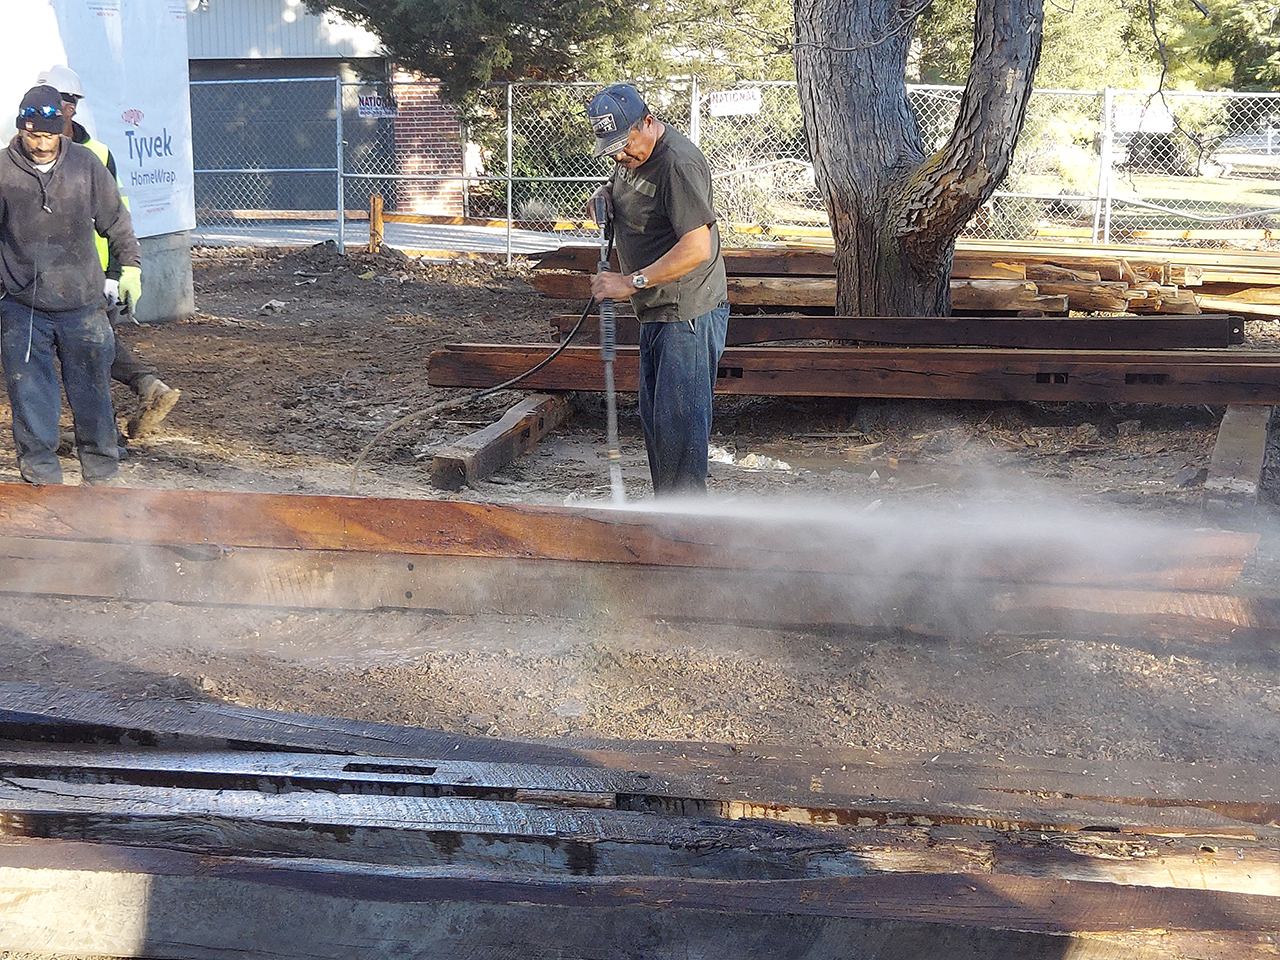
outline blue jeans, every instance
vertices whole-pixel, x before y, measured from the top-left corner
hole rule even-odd
[[[61,400],[57,360],[61,362],[62,380],[73,415],[75,439],[85,480],[106,479],[118,473],[117,429],[110,394],[110,371],[114,353],[114,337],[104,309],[99,304],[77,311],[47,313],[6,298],[0,300],[0,358],[12,411],[14,440],[22,479],[35,484],[61,484],[62,471],[57,454]]]
[[[712,400],[718,364],[725,345],[729,307],[723,305],[690,321],[641,323],[640,340],[639,409],[655,495],[705,492],[708,469],[708,446],[712,421]]]

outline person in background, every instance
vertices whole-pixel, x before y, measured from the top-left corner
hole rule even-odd
[[[138,357],[116,335],[115,356],[111,369],[112,378],[128,387],[139,399],[138,409],[126,424],[129,438],[140,438],[152,433],[173,408],[182,392],[165,384],[158,376],[155,368]],[[114,156],[105,144],[91,137],[86,128],[74,119],[78,103],[85,97],[78,73],[63,65],[55,65],[37,75],[37,83],[52,86],[61,94],[64,122],[63,135],[89,149],[107,168],[116,180],[126,207],[128,203],[117,170]],[[97,244],[106,278],[104,288],[108,316],[113,332],[124,316],[119,296],[120,263],[112,261],[106,237],[98,236]]]
[[[112,256],[121,266],[119,292],[136,303],[142,296],[140,248],[114,177],[92,152],[62,135],[65,121],[60,92],[41,84],[27,91],[18,108],[17,133],[0,157],[0,360],[11,406],[13,434],[21,477],[31,484],[60,484],[64,478],[57,453],[61,410],[59,371],[71,409],[83,481],[90,485],[119,485],[119,448],[110,392],[110,369],[114,354],[114,339],[103,296],[105,278],[94,235],[105,236]]]
[[[611,157],[616,164],[610,179],[597,193],[605,198],[613,223],[621,273],[602,271],[592,279],[592,293],[598,299],[630,300],[641,322],[639,408],[655,495],[706,492],[714,384],[726,339],[729,310],[726,273],[712,199],[710,169],[701,151],[682,133],[654,118],[635,87],[620,83],[597,93],[588,107],[588,119],[596,139],[594,157]]]

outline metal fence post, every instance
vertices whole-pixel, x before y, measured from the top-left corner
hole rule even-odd
[[[1099,236],[1095,221],[1095,235],[1103,244],[1111,243],[1112,191],[1114,104],[1113,88],[1106,86],[1103,92],[1103,123],[1098,192],[1103,213],[1103,220],[1101,236]]]
[[[689,138],[694,145],[700,147],[701,135],[700,112],[700,92],[698,79],[695,74],[692,79],[689,127]]]
[[[465,122],[460,125],[462,140],[462,212],[464,220],[470,216],[471,209],[470,202],[470,174],[467,161],[470,136],[470,128]]]
[[[514,137],[513,103],[513,83],[508,82],[507,87],[506,171],[506,253],[508,267],[512,262],[513,194],[514,173],[513,169]]]
[[[344,154],[342,82],[341,77],[335,77],[336,133],[336,179],[337,249],[340,255],[345,249],[345,213],[344,180],[345,169]]]

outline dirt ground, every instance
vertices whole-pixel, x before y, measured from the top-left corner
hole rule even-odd
[[[463,618],[393,611],[361,614],[48,599],[0,596],[0,677],[118,692],[122,697],[195,698],[511,737],[591,737],[868,746],[887,750],[1181,761],[1230,760],[1275,765],[1280,758],[1280,652],[1267,646],[1182,640],[1045,634],[923,637],[890,631],[783,631],[682,620],[586,622],[538,618]],[[191,321],[125,330],[122,334],[183,396],[157,435],[132,444],[122,472],[130,486],[296,493],[346,493],[360,450],[391,421],[456,394],[427,385],[427,357],[449,342],[549,340],[549,318],[563,309],[532,292],[525,264],[428,263],[357,253],[343,257],[325,246],[302,251],[196,251],[197,314]],[[1086,517],[1113,510],[1163,523],[1201,524],[1200,496],[1222,408],[741,398],[718,403],[708,510],[724,503],[805,504],[835,511],[917,507],[943,511],[976,502],[1026,509],[1069,508]],[[433,450],[496,419],[523,395],[511,391],[441,420],[404,426],[371,451],[356,485],[360,495],[557,504],[608,501],[603,408],[598,396],[578,396],[576,415],[533,453],[476,487],[448,494],[431,489],[426,476]],[[624,471],[629,499],[648,498],[647,471],[633,399],[621,399]],[[1256,522],[1264,540],[1246,572],[1246,588],[1266,592],[1279,584],[1274,509],[1265,506]],[[7,429],[0,444],[0,480],[17,479]],[[1271,324],[1249,324],[1257,343],[1273,340]],[[122,421],[133,407],[123,390],[116,397]]]

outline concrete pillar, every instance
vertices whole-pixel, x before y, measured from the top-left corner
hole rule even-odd
[[[195,314],[192,266],[190,253],[191,239],[190,230],[149,237],[140,238],[142,265],[143,292],[136,318],[143,323],[156,323],[189,318]]]

